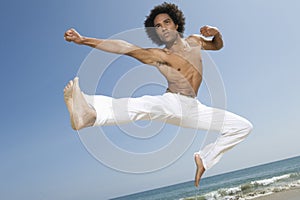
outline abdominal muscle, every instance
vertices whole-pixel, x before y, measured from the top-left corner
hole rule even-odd
[[[166,78],[168,82],[168,90],[175,93],[179,93],[190,96],[196,96],[202,80],[202,64],[200,50],[197,48],[192,48],[187,52],[182,53],[180,54],[175,52],[176,56],[172,55],[172,62],[168,62],[169,64],[161,64],[157,66],[159,70]],[[182,62],[183,58],[186,62]],[[175,59],[178,58],[178,61]]]
[[[179,93],[190,96],[196,96],[202,80],[202,76],[198,69],[196,69],[191,65],[187,67],[183,66],[180,68],[174,68],[167,65],[160,65],[158,68],[161,73],[165,76],[168,82],[168,87],[169,91],[176,93]]]

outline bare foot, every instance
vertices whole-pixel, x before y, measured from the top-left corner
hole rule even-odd
[[[74,130],[78,130],[83,128],[86,127],[91,126],[95,123],[96,117],[96,111],[88,105],[80,89],[79,85],[79,81],[78,77],[75,77],[74,80],[70,81],[67,85],[64,90],[64,97],[69,113],[70,113],[71,125]]]
[[[73,80],[72,80],[65,86],[64,91],[64,100],[66,104],[68,110],[70,114],[70,119],[72,128],[75,129],[75,126],[73,122],[73,100],[72,96],[73,90]]]
[[[197,168],[196,170],[195,179],[194,185],[197,187],[199,186],[199,183],[202,176],[205,171],[205,169],[203,165],[202,161],[199,155],[197,154],[196,153],[194,157]]]

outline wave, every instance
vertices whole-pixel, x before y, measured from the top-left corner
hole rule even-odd
[[[190,200],[194,199],[201,200],[242,200],[247,200],[256,198],[262,196],[268,195],[273,193],[300,187],[300,173],[290,173],[288,174],[261,179],[249,181],[244,183],[237,186],[233,186],[228,188],[223,188],[213,191],[209,192],[198,197],[192,197],[184,198],[181,200]]]
[[[274,177],[267,179],[260,180],[256,181],[252,181],[251,184],[258,185],[262,185],[264,186],[272,184],[278,181],[290,178],[291,174],[285,174],[285,175]]]

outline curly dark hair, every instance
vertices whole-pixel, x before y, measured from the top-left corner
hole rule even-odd
[[[177,5],[170,3],[165,2],[162,4],[154,7],[150,12],[149,16],[147,16],[145,22],[144,20],[144,25],[146,29],[146,32],[149,38],[155,43],[159,46],[164,44],[156,33],[155,29],[153,28],[154,26],[154,21],[155,17],[159,14],[165,13],[169,15],[175,24],[179,26],[177,30],[181,37],[183,37],[184,28],[185,22],[185,18],[182,11],[179,9]]]

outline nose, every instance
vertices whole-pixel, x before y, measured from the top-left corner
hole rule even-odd
[[[161,25],[161,30],[163,31],[167,30],[167,29],[166,25]]]

